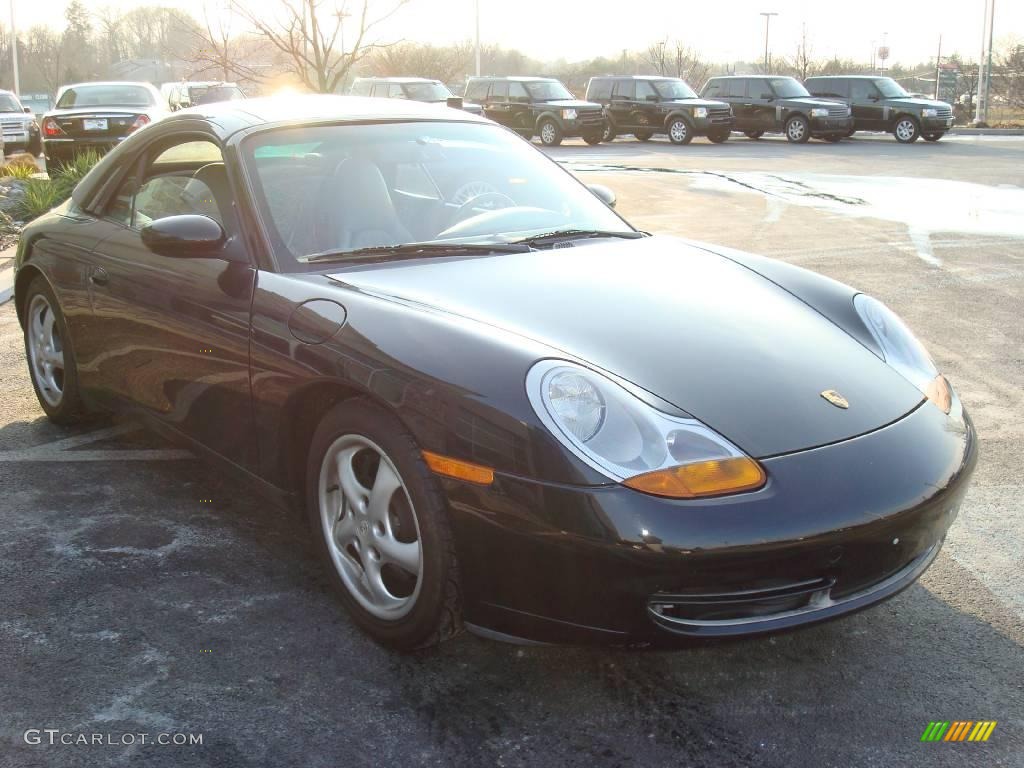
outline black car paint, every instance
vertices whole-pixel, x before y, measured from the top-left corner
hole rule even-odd
[[[730,104],[733,110],[735,120],[733,130],[744,132],[783,132],[788,121],[796,114],[808,119],[812,137],[847,136],[853,124],[845,104],[832,100],[808,97],[777,97],[769,82],[777,77],[749,75],[710,78],[701,91],[702,97],[719,99]],[[711,95],[721,84],[739,80],[747,81],[746,95]],[[810,116],[813,108],[830,108],[830,115],[824,118]]]
[[[668,80],[672,78],[648,77],[603,76],[591,78],[588,84],[586,98],[603,106],[608,123],[613,133],[632,133],[644,136],[651,134],[665,134],[672,121],[678,117],[685,117],[696,136],[704,136],[714,133],[729,134],[734,122],[730,105],[725,102],[698,98],[678,99],[665,99],[656,94],[658,100],[639,99],[635,92],[635,82],[639,80],[650,83]],[[615,92],[615,83],[634,81],[634,91],[632,96],[621,96]],[[609,94],[607,98],[595,96],[595,86],[599,83],[609,83]],[[695,110],[698,106],[708,110],[708,115],[702,118],[695,115]]]
[[[496,89],[506,87],[511,83],[524,84],[544,80],[539,78],[472,77],[467,80],[466,93],[468,99],[474,85],[488,84],[488,90],[485,99],[472,99],[482,103],[484,116],[529,138],[539,133],[541,124],[546,120],[555,121],[564,137],[587,137],[598,138],[603,136],[605,126],[604,113],[600,104],[578,99],[564,99],[552,101],[538,101],[529,95],[525,101],[514,101],[506,94],[496,94]],[[575,120],[565,120],[562,116],[563,109],[575,109],[578,115]]]
[[[91,402],[138,413],[155,427],[252,480],[284,507],[300,505],[306,446],[321,414],[343,398],[362,394],[384,405],[401,419],[421,448],[495,467],[497,480],[489,487],[443,479],[459,555],[467,623],[485,630],[544,641],[678,640],[653,620],[647,605],[653,594],[756,588],[826,575],[850,590],[884,577],[943,539],[976,460],[975,440],[958,400],[948,417],[888,370],[862,340],[820,329],[856,361],[837,375],[863,367],[879,379],[854,406],[873,409],[872,398],[886,400],[892,423],[854,422],[836,430],[844,415],[808,390],[811,407],[774,442],[755,443],[760,453],[790,452],[761,459],[770,480],[760,491],[698,502],[660,500],[617,485],[575,457],[545,429],[526,398],[524,374],[537,359],[557,357],[607,365],[639,396],[670,413],[675,407],[643,388],[645,371],[626,368],[637,361],[612,342],[594,345],[580,324],[555,333],[530,319],[558,301],[598,323],[594,292],[565,293],[563,258],[599,259],[604,271],[589,273],[595,282],[635,271],[643,250],[666,249],[657,264],[675,259],[741,283],[762,278],[776,305],[832,329],[818,313],[852,300],[853,290],[795,267],[730,252],[719,258],[698,246],[661,238],[588,244],[560,251],[338,268],[300,274],[278,274],[238,167],[238,143],[245,134],[273,125],[313,121],[314,115],[261,115],[223,105],[208,115],[181,112],[131,139],[101,162],[66,205],[27,226],[16,259],[16,301],[21,318],[27,283],[37,275],[51,284],[68,319],[85,393]],[[239,219],[235,242],[252,256],[248,262],[146,255],[132,232],[86,213],[128,156],[153,141],[183,131],[203,131],[223,146]],[[733,408],[751,414],[778,406],[737,352],[721,374],[732,395],[693,413],[713,424]],[[630,336],[655,359],[673,359],[687,333],[729,342],[764,329],[698,323],[684,312],[645,339]],[[527,297],[521,281],[476,297],[460,294],[458,284],[470,275],[509,280],[511,260],[528,256],[539,293]],[[652,309],[637,290],[601,302],[607,334]],[[829,618],[851,608],[840,605],[786,623],[745,627],[751,633]],[[782,363],[793,355],[789,337],[764,336]],[[615,248],[623,253],[620,273],[612,272]],[[711,376],[706,356],[693,369]],[[770,394],[787,398],[782,378]],[[354,119],[404,119],[391,113]],[[552,293],[542,291],[549,268]],[[856,322],[840,314],[836,326]]]
[[[895,97],[884,97],[873,83],[879,77],[867,76],[822,76],[808,78],[805,82],[807,89],[815,96],[843,102],[851,107],[854,120],[853,130],[883,131],[892,132],[899,118],[908,115],[917,120],[923,133],[944,133],[953,126],[953,111],[950,104],[942,101],[909,96]],[[852,88],[855,82],[863,85],[863,95],[854,96]],[[921,111],[927,108],[937,110],[936,117],[924,117]]]

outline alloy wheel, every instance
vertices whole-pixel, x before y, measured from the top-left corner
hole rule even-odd
[[[669,131],[670,137],[674,143],[681,143],[686,140],[688,132],[688,128],[684,120],[676,120],[671,125]]]
[[[41,294],[37,294],[31,300],[28,313],[29,355],[32,374],[40,394],[47,404],[55,408],[60,405],[63,398],[65,367],[64,346],[56,320],[56,315],[47,298]]]
[[[806,131],[806,127],[803,121],[798,119],[795,119],[790,121],[787,127],[787,136],[791,141],[798,142],[804,137]]]
[[[399,620],[412,610],[419,595],[423,579],[422,566],[423,554],[418,520],[408,491],[394,464],[379,446],[362,435],[348,434],[336,439],[327,450],[321,464],[319,483],[319,508],[324,537],[332,561],[346,589],[363,608],[375,617],[386,620]]]
[[[554,144],[556,139],[556,131],[555,127],[552,123],[548,122],[542,126],[540,134],[542,142],[546,145]]]
[[[897,138],[902,142],[908,142],[912,141],[916,138],[917,128],[912,119],[904,118],[899,121],[895,127],[895,133]]]

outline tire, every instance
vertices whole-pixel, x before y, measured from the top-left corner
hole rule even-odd
[[[639,141],[644,142],[649,142],[653,135],[652,131],[641,130],[634,133],[634,137]]]
[[[606,123],[603,134],[602,139],[605,142],[610,142],[614,141],[617,135],[615,130],[610,123]]]
[[[587,135],[583,137],[584,141],[588,144],[592,146],[599,145],[603,140],[603,134],[599,135]]]
[[[851,128],[846,134],[846,138],[850,138],[851,137],[857,132],[855,128]]]
[[[562,131],[556,122],[549,118],[542,121],[538,128],[538,132],[541,142],[545,146],[552,147],[560,145],[563,139],[563,135]]]
[[[714,143],[724,143],[730,138],[730,131],[718,131],[707,134],[707,138]]]
[[[810,124],[805,116],[797,114],[788,119],[785,125],[785,133],[787,140],[791,143],[804,144],[811,138]]]
[[[936,142],[940,140],[944,134],[944,131],[939,133],[935,133],[923,134],[922,138],[930,142]]]
[[[24,299],[25,315],[24,341],[26,358],[33,387],[40,405],[50,421],[60,425],[75,424],[86,414],[79,391],[77,370],[71,337],[58,302],[49,285],[40,275],[30,283]]]
[[[33,157],[38,158],[42,151],[42,144],[41,137],[37,135],[29,141],[28,147],[28,151]]]
[[[693,136],[693,128],[684,117],[675,117],[670,120],[667,126],[667,131],[670,142],[677,145],[685,145],[691,143]]]
[[[758,140],[764,135],[764,131],[746,131],[744,133],[747,138],[753,140]]]
[[[358,398],[341,402],[324,416],[312,437],[306,469],[306,509],[318,551],[328,567],[332,581],[355,624],[379,643],[401,651],[439,644],[461,631],[461,597],[454,541],[448,521],[446,503],[435,476],[429,470],[415,441],[396,417],[368,399]],[[339,465],[350,470],[347,483],[340,478]],[[374,495],[384,488],[383,502],[374,503]]]
[[[920,137],[920,127],[916,119],[908,115],[899,116],[893,126],[893,134],[897,141],[901,143],[907,144],[915,142]]]

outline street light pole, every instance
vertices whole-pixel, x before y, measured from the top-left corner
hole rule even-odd
[[[985,24],[983,28],[983,44],[979,64],[978,93],[976,102],[975,123],[987,122],[990,87],[994,16],[994,0],[986,0],[985,11]]]
[[[15,94],[20,97],[20,89],[19,68],[17,44],[17,35],[15,25],[14,0],[10,0],[10,15],[11,37],[12,62],[13,76],[13,85]]]
[[[762,12],[759,14],[765,17],[765,42],[764,65],[765,73],[768,74],[769,62],[769,30],[770,18],[779,14],[776,12]]]
[[[480,0],[475,0],[475,75],[481,76],[481,59],[480,36]]]

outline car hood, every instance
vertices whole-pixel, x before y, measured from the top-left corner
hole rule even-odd
[[[679,105],[714,108],[728,108],[728,103],[700,98],[689,98],[687,99],[678,99],[664,100],[660,103],[668,105]]]
[[[814,97],[794,97],[790,98],[782,98],[778,100],[792,105],[802,105],[810,107],[848,106],[843,102],[833,100]]]
[[[592,241],[569,248],[513,254],[352,267],[330,277],[368,293],[453,313],[542,342],[558,354],[571,356],[622,377],[709,424],[753,456],[762,458],[836,442],[877,429],[900,418],[921,403],[922,394],[869,350],[802,301],[750,269],[720,255],[675,238],[655,237],[634,240]],[[824,390],[836,390],[849,401],[849,409],[836,408],[820,396]]]
[[[922,108],[929,107],[941,107],[950,108],[950,104],[938,100],[914,97],[898,98],[890,98],[885,101],[891,105],[910,106]]]
[[[545,106],[556,108],[593,109],[598,110],[602,109],[601,105],[597,103],[574,99],[569,100],[560,100],[541,102]]]

